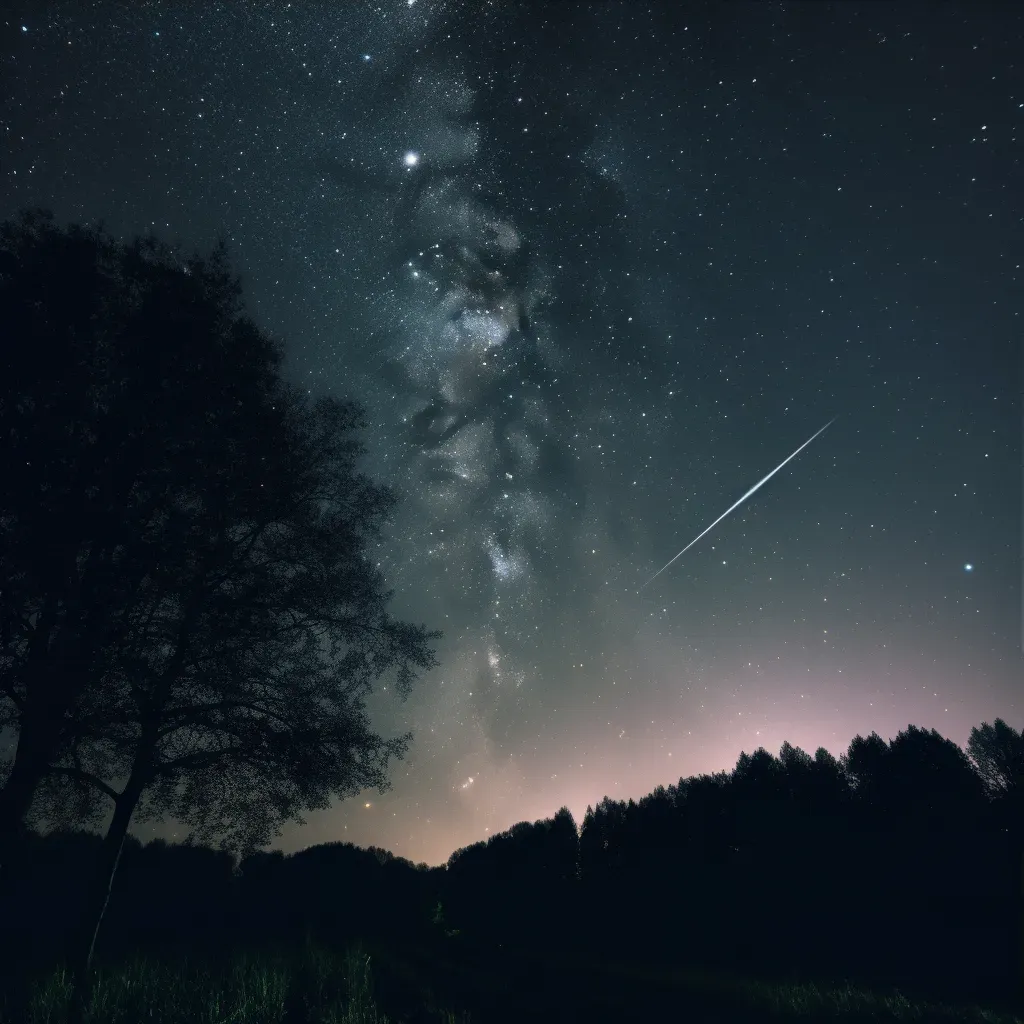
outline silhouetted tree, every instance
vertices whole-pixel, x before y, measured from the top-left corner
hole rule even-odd
[[[910,811],[926,820],[922,823],[929,828],[960,826],[965,825],[964,814],[970,814],[982,804],[984,797],[983,784],[964,751],[952,741],[941,736],[935,729],[926,730],[910,725],[891,741],[888,769],[895,800],[906,812]]]
[[[840,762],[860,805],[882,813],[889,809],[885,805],[886,789],[885,791],[886,764],[889,753],[889,746],[875,731],[866,738],[857,734],[851,742],[846,753],[841,757]]]
[[[263,457],[246,439],[280,386],[278,348],[239,314],[237,282],[230,275],[222,247],[207,261],[184,258],[151,239],[121,245],[99,229],[57,229],[49,215],[36,210],[0,227],[0,305],[5,331],[0,378],[0,470],[6,483],[0,494],[0,722],[17,730],[17,747],[0,795],[0,865],[4,865],[42,778],[82,732],[77,720],[80,697],[104,683],[113,657],[122,656],[126,639],[169,583],[169,570],[196,544],[189,532],[188,486],[216,454],[221,458]]]
[[[0,352],[0,467],[0,580],[0,726],[14,726],[18,743],[0,794],[0,867],[5,873],[36,789],[67,738],[65,720],[85,688],[95,682],[106,650],[124,638],[125,612],[134,605],[140,585],[158,557],[160,510],[166,495],[160,479],[167,449],[178,445],[184,418],[161,415],[173,392],[162,386],[162,347],[169,325],[145,310],[149,270],[145,244],[120,248],[100,231],[55,229],[49,216],[37,211],[0,227],[0,315],[4,324],[4,343]],[[158,331],[142,340],[135,327],[148,315]],[[195,388],[175,396],[190,413]]]
[[[999,717],[992,724],[984,723],[979,727],[972,728],[968,742],[968,753],[990,795],[996,797],[1011,794],[1024,799],[1024,731],[1015,730]]]
[[[1016,894],[1018,941],[1017,963],[1019,995],[1024,999],[1024,730],[1015,730],[999,717],[992,724],[986,723],[972,729],[968,741],[968,753],[994,805],[996,826],[1003,829],[1010,842],[1010,854],[1015,863],[1019,863],[1018,890]]]
[[[409,736],[385,741],[371,732],[362,702],[378,678],[394,669],[400,695],[407,695],[416,671],[433,665],[432,633],[388,616],[388,595],[366,552],[394,503],[393,495],[358,473],[360,413],[352,406],[325,398],[311,406],[279,377],[280,349],[239,313],[238,288],[222,252],[183,264],[154,240],[121,246],[99,232],[57,231],[46,220],[28,218],[4,229],[5,306],[13,306],[23,348],[51,344],[50,359],[23,359],[3,405],[4,431],[17,436],[17,457],[33,465],[17,472],[15,509],[4,516],[4,560],[17,586],[5,604],[5,692],[15,709],[20,743],[5,791],[4,820],[8,835],[29,810],[26,801],[47,771],[91,784],[115,804],[72,960],[80,977],[87,966],[131,818],[172,814],[199,841],[217,838],[224,849],[248,850],[267,843],[286,820],[372,785],[386,787],[388,759],[403,756]],[[28,306],[12,294],[26,264],[41,276],[54,252],[66,291],[43,285]],[[97,583],[86,587],[94,561]]]

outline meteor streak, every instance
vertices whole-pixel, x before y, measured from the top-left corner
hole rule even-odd
[[[670,566],[729,514],[758,490],[772,477],[822,433],[834,422],[836,417],[830,421],[799,447],[777,467],[749,490],[725,512],[651,577],[640,589],[641,591]]]

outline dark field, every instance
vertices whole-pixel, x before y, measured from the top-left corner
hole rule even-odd
[[[757,980],[712,971],[551,956],[509,955],[502,950],[385,947],[375,943],[355,943],[343,952],[308,941],[303,947],[231,953],[226,951],[123,957],[96,964],[85,1020],[98,1023],[143,1021],[198,1024],[346,1024],[397,1022],[500,1024],[516,1021],[602,1022],[625,1021],[964,1021],[1007,1024],[1024,1019],[1011,1008],[936,1001],[891,990],[871,990],[850,984]],[[0,1021],[55,1024],[66,1019],[70,986],[63,968],[7,976]]]

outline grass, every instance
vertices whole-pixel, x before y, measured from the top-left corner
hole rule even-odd
[[[442,1008],[454,1004],[470,1008],[479,1024],[527,1021],[591,1024],[595,1022],[702,1022],[754,1024],[767,1021],[930,1022],[949,1024],[1024,1024],[1020,1017],[972,1006],[956,1006],[910,999],[898,992],[877,992],[849,985],[755,981],[707,971],[565,961],[561,964],[511,957],[473,965],[429,951],[399,953],[359,943],[341,953],[309,942],[300,948],[223,955],[217,959],[195,956],[134,957],[94,968],[85,1024],[399,1024],[410,1021],[438,1024],[469,1024],[469,1014]],[[23,980],[0,1003],[0,1024],[63,1024],[71,991],[68,977],[61,968]],[[439,987],[448,994],[440,1000],[433,993]]]
[[[342,954],[308,943],[302,950],[237,954],[218,963],[181,958],[132,957],[122,963],[96,967],[92,972],[92,987],[86,1003],[85,1024],[298,1024],[397,1024],[379,1008],[373,993],[373,960],[362,945],[355,945]],[[72,992],[70,978],[62,966],[48,973],[24,980],[19,992],[6,993],[0,1005],[1,1024],[60,1024],[65,1021]],[[468,1024],[468,1018],[441,1009],[428,1017],[437,1024]]]
[[[905,1021],[953,1024],[1024,1024],[1024,1019],[1014,1014],[971,1005],[958,1005],[909,998],[898,991],[874,991],[849,984],[785,983],[742,979],[723,973],[685,969],[656,972],[626,967],[608,967],[607,973],[641,987],[659,985],[672,987],[687,1003],[716,1006],[720,1020],[824,1021],[833,1020],[850,1022],[883,1021]]]

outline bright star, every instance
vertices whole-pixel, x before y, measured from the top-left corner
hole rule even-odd
[[[413,167],[417,165],[419,161],[419,154],[409,150],[404,157],[404,162],[407,167]]]
[[[967,562],[964,566],[964,570],[970,573],[973,569],[973,564]]]

